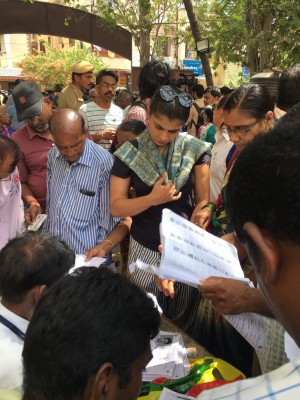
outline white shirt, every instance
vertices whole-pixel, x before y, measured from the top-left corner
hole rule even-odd
[[[221,131],[217,131],[215,136],[216,142],[213,147],[211,151],[212,157],[211,156],[210,175],[210,201],[215,201],[217,198],[221,188],[226,170],[226,159],[227,155],[233,144],[230,140],[226,130],[222,129]]]
[[[293,339],[288,333],[289,332],[285,332],[284,337],[284,341],[285,351],[289,360],[292,361],[293,361],[298,358],[300,354],[300,350],[299,348]]]
[[[296,400],[300,399],[300,356],[294,362],[290,362],[271,372],[252,379],[247,379],[224,385],[222,387],[205,391],[196,398],[199,400],[259,400],[265,399],[274,400]]]
[[[0,388],[3,388],[19,390],[21,389],[23,376],[22,371],[22,353],[24,341],[0,322]],[[24,333],[26,333],[29,322],[10,311],[0,303],[0,314]]]
[[[79,112],[84,118],[90,134],[93,135],[96,133],[98,133],[107,128],[117,128],[123,119],[123,110],[112,102],[109,109],[105,109],[100,107],[94,102],[90,102],[85,104],[80,107]],[[104,148],[109,149],[112,142],[111,140],[101,140],[97,142]]]

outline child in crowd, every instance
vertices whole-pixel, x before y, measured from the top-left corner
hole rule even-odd
[[[116,132],[116,136],[111,146],[110,151],[112,153],[113,153],[124,143],[133,139],[136,139],[139,134],[143,132],[146,128],[146,126],[142,121],[138,120],[127,120],[129,121],[122,122],[118,127]]]

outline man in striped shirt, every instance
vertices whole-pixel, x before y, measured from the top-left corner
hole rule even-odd
[[[120,219],[111,217],[109,202],[109,184],[110,172],[113,162],[113,156],[102,148],[86,138],[86,130],[82,116],[73,110],[63,109],[56,112],[50,122],[50,128],[56,145],[48,154],[47,200],[47,213],[48,217],[44,228],[54,235],[59,236],[78,254],[83,254],[104,241]],[[110,252],[106,260],[110,263]]]
[[[299,131],[300,127],[300,102],[280,120],[275,129],[269,135],[261,135],[256,138],[242,151],[237,159],[230,176],[227,193],[228,203],[228,211],[237,236],[246,247],[250,259],[254,266],[258,283],[267,303],[274,315],[300,347],[300,304],[298,296],[300,288],[300,139]],[[217,389],[204,391],[197,399],[201,400],[242,399],[244,400],[263,399],[281,400],[300,398],[300,356],[298,355],[294,360],[271,372],[253,379],[239,381]]]
[[[93,101],[82,105],[79,111],[83,117],[94,142],[98,144],[105,149],[109,149],[116,134],[116,129],[123,119],[123,110],[112,102],[116,92],[118,80],[118,76],[114,71],[108,70],[101,70],[96,77],[96,89],[98,96],[97,104]]]

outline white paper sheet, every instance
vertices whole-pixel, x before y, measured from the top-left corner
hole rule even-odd
[[[171,278],[181,282],[186,283],[192,286],[198,287],[200,280],[213,276],[237,279],[246,284],[250,284],[249,280],[244,278],[244,274],[238,260],[236,248],[227,242],[212,235],[186,220],[169,210],[164,209],[161,227],[161,239],[163,246],[163,251],[162,260],[160,266],[150,266],[139,260],[135,263],[138,267],[162,277]],[[265,341],[264,317],[254,313],[244,313],[244,314],[225,316],[230,323],[237,329],[254,348],[260,350],[264,347]]]
[[[160,399],[161,400],[182,400],[180,399],[187,400],[194,400],[194,398],[190,396],[174,392],[167,388],[164,388],[161,394]]]
[[[255,313],[243,313],[236,315],[226,315],[224,316],[233,327],[257,350],[263,350],[265,343],[265,338],[264,319],[267,318]]]
[[[199,286],[199,280],[214,276],[233,278],[249,283],[249,280],[244,278],[244,274],[238,260],[236,248],[227,242],[214,236],[181,217],[170,210],[164,209],[160,230],[163,249],[162,260],[159,269],[160,276],[167,278],[172,278],[178,281],[189,284],[193,286]]]
[[[177,333],[160,331],[158,335],[151,342],[151,346],[153,357],[143,373],[143,381],[151,381],[158,377],[165,377],[174,379],[186,376],[190,370],[188,359],[182,336]]]
[[[38,214],[34,223],[33,224],[28,226],[28,230],[31,231],[35,231],[39,230],[39,229],[45,220],[46,220],[47,216],[46,214]]]
[[[86,257],[84,254],[76,254],[75,263],[74,267],[73,267],[69,270],[69,274],[73,273],[77,268],[84,267],[99,267],[104,261],[105,263],[105,258],[96,257],[92,257],[89,261],[84,261]]]

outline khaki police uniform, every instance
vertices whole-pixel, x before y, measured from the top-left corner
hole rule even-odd
[[[58,109],[67,108],[74,109],[72,110],[78,111],[80,107],[84,104],[83,96],[83,92],[76,86],[72,83],[71,84],[64,88],[61,92],[58,98]]]
[[[80,107],[84,104],[83,96],[83,92],[75,85],[72,83],[66,87],[62,90],[58,98],[58,109],[67,108],[74,109],[72,110],[78,111]],[[71,72],[77,74],[82,74],[95,71],[93,65],[88,62],[84,61],[79,61],[71,66]]]

